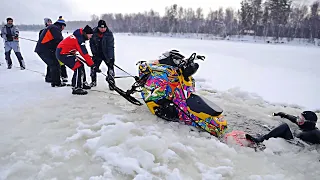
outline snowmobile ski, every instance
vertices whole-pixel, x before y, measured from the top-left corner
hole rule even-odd
[[[127,91],[127,92],[124,91],[118,87],[113,83],[113,81],[108,78],[105,79],[108,81],[110,87],[120,95],[130,102],[131,103],[135,105],[141,106],[142,105],[143,105],[140,101],[135,98],[131,96],[130,92]]]

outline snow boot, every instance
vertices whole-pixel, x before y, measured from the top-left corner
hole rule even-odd
[[[64,81],[65,83],[68,82],[68,78],[67,77],[63,77],[61,78],[63,83]]]
[[[72,94],[77,95],[87,95],[88,93],[88,92],[80,88],[74,88],[73,87]]]
[[[46,83],[52,83],[52,79],[48,77],[46,77],[45,80]]]
[[[64,83],[57,84],[55,83],[51,83],[51,86],[54,87],[63,87],[67,85]]]
[[[12,69],[12,64],[11,64],[9,65],[8,65],[7,69]]]
[[[254,137],[248,134],[246,134],[246,139],[250,140],[256,143],[261,143],[265,140],[264,136]]]
[[[114,88],[113,87],[109,85],[109,90],[114,91]]]
[[[91,90],[91,86],[86,82],[84,82],[83,85],[83,89],[89,90],[90,88]]]
[[[93,87],[97,86],[97,82],[96,81],[92,81],[90,84],[91,87]]]
[[[25,70],[26,68],[26,67],[25,63],[23,59],[21,59],[19,60],[20,68],[21,70]]]
[[[115,80],[112,78],[108,77],[106,78],[110,78],[109,79],[108,83],[110,81],[115,87]],[[114,91],[113,85],[112,87],[109,83],[109,89],[112,91]]]

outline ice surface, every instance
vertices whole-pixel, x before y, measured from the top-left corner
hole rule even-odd
[[[40,74],[45,72],[45,65],[33,51],[35,46],[34,42],[21,40],[22,55],[26,58],[27,71],[21,71],[17,68],[8,71],[4,65],[0,66],[0,121],[0,179],[78,179],[100,180],[105,179],[134,179],[138,180],[161,179],[235,179],[239,180],[282,179],[316,179],[320,177],[319,164],[319,149],[315,146],[300,147],[280,139],[271,139],[265,142],[266,148],[264,152],[256,152],[252,149],[226,145],[208,134],[178,123],[169,123],[151,115],[145,106],[138,107],[130,104],[118,95],[109,91],[103,76],[99,75],[97,91],[90,91],[87,96],[72,96],[70,87],[60,88],[51,88],[50,84],[44,83],[44,77]],[[291,103],[318,109],[319,95],[319,76],[317,59],[320,53],[317,48],[290,46],[277,46],[232,42],[191,40],[162,38],[139,37],[116,35],[116,63],[133,74],[137,74],[136,61],[143,59],[154,59],[163,51],[173,48],[181,49],[185,53],[196,51],[207,56],[207,60],[200,63],[200,69],[196,76],[198,93],[215,102],[223,108],[231,128],[243,130],[254,133],[265,133],[267,129],[287,121],[270,116],[271,112],[280,111],[296,114],[305,109]],[[130,79],[116,80],[120,87],[127,88],[134,81]],[[37,33],[21,32],[22,37],[36,39]],[[3,51],[1,47],[0,61],[4,63]],[[12,55],[14,66],[17,66],[17,59]],[[72,77],[72,72],[68,70],[69,77]],[[106,71],[106,66],[102,65],[102,70]],[[117,70],[116,75],[124,75]],[[270,103],[275,101],[281,104]]]

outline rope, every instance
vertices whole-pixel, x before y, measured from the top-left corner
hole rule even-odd
[[[31,39],[20,37],[18,38],[22,39],[34,42],[38,42],[38,41]]]
[[[99,92],[109,94],[111,95],[122,96],[118,94],[114,94],[112,93],[107,91],[97,90],[92,89],[89,91]],[[44,78],[45,76],[45,74],[39,71],[34,70],[26,68],[25,70],[39,74],[43,76]],[[20,67],[14,66],[15,68],[19,68],[20,70]],[[138,99],[144,99],[142,98],[135,98]],[[104,75],[106,76],[105,73]]]

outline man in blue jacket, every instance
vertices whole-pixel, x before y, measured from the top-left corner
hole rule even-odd
[[[91,77],[92,81],[90,84],[91,88],[97,85],[97,72],[102,72],[99,68],[100,64],[101,66],[102,61],[104,61],[108,68],[108,72],[107,73],[109,78],[114,82],[114,75],[115,77],[114,68],[115,55],[114,50],[114,38],[113,34],[109,28],[108,28],[106,23],[104,20],[100,20],[97,27],[93,29],[93,36],[90,40],[90,45],[93,56],[93,60],[95,64],[95,65],[91,70]],[[110,90],[113,90],[113,88],[109,86]]]

